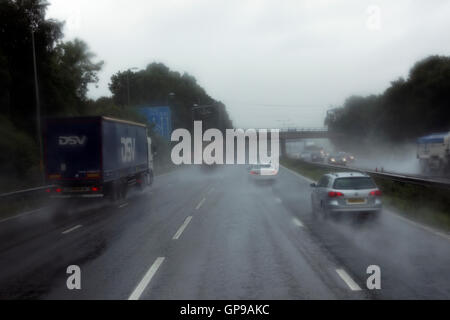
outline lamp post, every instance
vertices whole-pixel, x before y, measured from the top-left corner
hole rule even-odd
[[[37,71],[36,54],[35,43],[35,39],[34,35],[37,28],[36,23],[32,23],[31,28],[31,36],[32,50],[33,62],[34,78],[35,92],[36,114],[36,131],[38,140],[39,152],[39,167],[41,178],[42,184],[45,184],[45,177],[43,169],[43,151],[42,147],[41,124],[41,119],[40,104],[39,89]]]

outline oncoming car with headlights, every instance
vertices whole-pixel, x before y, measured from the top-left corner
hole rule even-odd
[[[310,184],[312,188],[311,201],[312,211],[314,216],[320,216],[324,218],[341,213],[351,213],[357,215],[362,213],[369,214],[374,217],[378,216],[382,209],[381,192],[371,177],[364,173],[356,172],[338,172],[336,173],[330,173],[323,175],[317,183]]]
[[[328,162],[329,164],[342,165],[347,165],[348,161],[346,154],[342,152],[338,152],[340,153],[331,154],[328,158]]]

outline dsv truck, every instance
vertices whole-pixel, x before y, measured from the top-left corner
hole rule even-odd
[[[419,138],[417,141],[417,157],[419,160],[422,173],[428,174],[431,173],[436,173],[446,175],[450,175],[450,132],[445,132],[443,133],[437,133]]]
[[[51,118],[46,119],[43,126],[44,156],[44,164],[47,183],[56,186],[46,191],[53,197],[60,198],[85,197],[107,197],[114,201],[125,197],[129,188],[135,186],[142,189],[152,184],[153,180],[153,158],[151,140],[147,135],[147,126],[138,123],[98,116],[91,117]]]

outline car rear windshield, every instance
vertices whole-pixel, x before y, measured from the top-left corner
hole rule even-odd
[[[376,186],[372,179],[369,177],[347,177],[345,178],[339,178],[335,180],[333,187],[335,189],[346,189],[344,190],[353,189],[369,189],[376,188]]]

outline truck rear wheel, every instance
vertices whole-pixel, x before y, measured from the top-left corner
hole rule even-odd
[[[120,199],[120,195],[119,184],[116,182],[118,181],[114,181],[110,183],[109,182],[108,191],[108,197],[111,202],[116,202]]]
[[[153,172],[151,171],[148,173],[140,175],[138,180],[141,182],[137,185],[139,185],[139,189],[142,191],[144,191],[146,187],[148,187],[152,185],[153,183]]]
[[[120,197],[122,199],[126,199],[128,191],[128,182],[125,180],[120,183],[120,189],[119,187]]]

